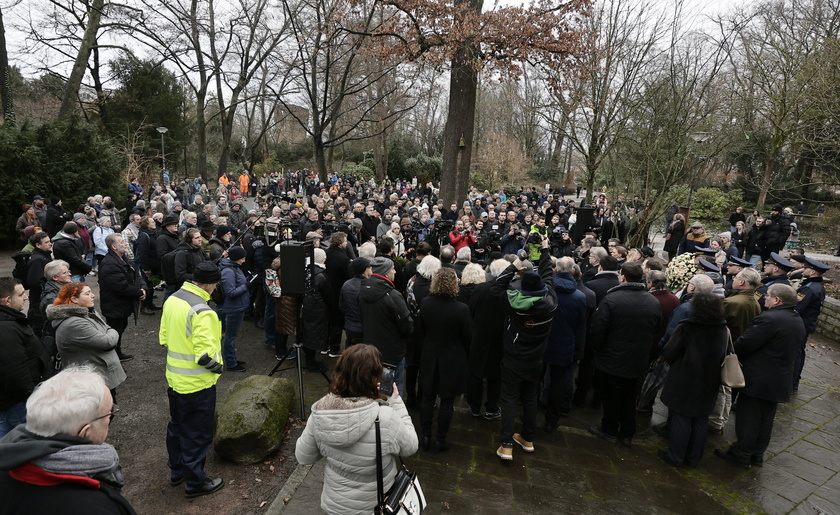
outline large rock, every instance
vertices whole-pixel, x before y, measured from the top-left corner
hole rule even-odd
[[[216,431],[214,445],[216,452],[222,457],[243,465],[259,462],[279,448],[283,439],[294,395],[294,387],[289,380],[259,375],[254,375],[235,383],[216,412]]]

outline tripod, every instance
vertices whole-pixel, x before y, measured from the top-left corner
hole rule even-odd
[[[297,322],[295,333],[295,341],[290,351],[289,349],[279,362],[275,366],[268,375],[269,377],[276,373],[296,368],[298,381],[299,396],[301,419],[306,420],[303,379],[302,372],[302,360],[303,356],[302,349],[303,345],[301,340],[302,338],[302,309],[298,307],[296,316]],[[280,369],[292,353],[296,353],[297,357],[295,366],[291,366],[283,369]],[[330,379],[326,374],[323,368],[319,366],[319,372],[327,383],[330,384]]]

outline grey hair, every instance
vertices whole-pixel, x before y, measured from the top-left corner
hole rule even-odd
[[[474,263],[470,263],[463,270],[461,278],[461,285],[472,284],[478,284],[486,282],[486,275],[482,267],[478,264]]]
[[[107,235],[105,239],[105,241],[106,247],[110,249],[116,242],[118,238],[125,238],[119,233],[112,233],[108,235]]]
[[[511,262],[505,259],[499,259],[494,260],[491,264],[489,268],[490,270],[491,276],[495,278],[499,276],[511,263]]]
[[[458,250],[456,254],[456,258],[457,260],[468,261],[471,257],[471,249],[467,246],[465,246]]]
[[[704,274],[698,274],[691,278],[688,284],[694,286],[696,292],[702,292],[711,293],[714,287],[714,282],[711,278]]]
[[[599,261],[606,257],[608,254],[606,250],[602,247],[598,246],[599,247],[594,247],[590,248],[590,256],[592,256],[596,257]]]
[[[647,274],[646,281],[652,289],[657,290],[665,289],[667,282],[667,276],[665,272],[657,270],[650,270]]]
[[[51,261],[44,266],[44,276],[47,280],[51,280],[59,273],[59,269],[63,266],[66,266],[69,271],[70,266],[66,261],[58,259]]]
[[[358,249],[359,257],[364,257],[372,260],[376,254],[376,245],[371,242],[364,242]]]
[[[754,289],[758,287],[761,283],[761,276],[755,269],[751,268],[746,268],[736,274],[736,278],[740,279],[746,283],[749,287]]]
[[[48,437],[60,434],[77,435],[82,428],[96,418],[100,407],[107,392],[107,388],[103,379],[90,365],[66,368],[58,374],[38,385],[26,402],[27,417],[26,429],[41,436]]]
[[[417,266],[417,273],[428,280],[431,280],[436,272],[441,268],[441,262],[438,258],[431,255],[426,255]]]
[[[767,291],[766,296],[774,296],[780,298],[783,305],[795,305],[797,302],[797,293],[791,286],[783,284],[772,284]]]
[[[556,273],[566,273],[571,274],[574,270],[574,260],[569,257],[565,256],[558,259],[555,266]]]

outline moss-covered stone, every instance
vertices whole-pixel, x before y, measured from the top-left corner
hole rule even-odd
[[[282,442],[294,396],[294,387],[290,381],[280,378],[256,375],[244,379],[236,383],[216,410],[216,432],[214,442],[214,447],[218,455],[240,464],[250,464],[258,462],[278,449]]]

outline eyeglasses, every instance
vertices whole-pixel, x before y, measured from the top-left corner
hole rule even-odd
[[[109,424],[112,422],[115,416],[120,410],[118,406],[117,405],[113,405],[112,410],[108,413],[104,415],[95,418],[88,423],[91,424],[96,421],[102,419],[106,417],[109,417]]]

